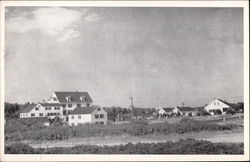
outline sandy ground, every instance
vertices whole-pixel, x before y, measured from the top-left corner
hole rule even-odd
[[[237,130],[225,131],[210,131],[195,132],[183,134],[179,134],[159,135],[154,135],[139,137],[131,137],[130,135],[114,136],[101,137],[79,138],[75,138],[68,140],[56,141],[58,140],[50,141],[23,141],[21,142],[29,145],[35,148],[40,148],[61,147],[72,147],[78,145],[95,145],[102,146],[106,145],[109,146],[122,144],[133,143],[139,143],[137,142],[146,143],[154,143],[170,141],[177,141],[181,139],[194,138],[194,139],[207,140],[213,142],[218,142],[239,143],[244,142],[244,136],[243,129],[235,129]],[[14,141],[12,142],[8,142],[7,145],[12,143],[16,143],[18,141]]]

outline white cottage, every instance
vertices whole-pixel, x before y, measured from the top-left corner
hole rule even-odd
[[[219,110],[220,110],[222,114],[226,114],[226,113],[229,109],[233,110],[232,104],[229,103],[220,99],[214,99],[214,100],[209,103],[209,104],[204,107],[205,110],[212,115],[215,115],[215,112]]]
[[[61,105],[57,103],[39,103],[37,104],[33,104],[29,105],[23,109],[21,110],[20,114],[20,118],[40,117],[45,117],[54,118],[56,116],[62,116],[63,114],[63,112],[62,105]]]
[[[175,108],[161,108],[158,113],[159,113],[160,116],[171,115],[173,113],[173,109]]]
[[[95,124],[107,124],[107,113],[103,108],[91,107],[76,107],[68,116],[68,124],[71,126],[76,126],[80,124],[84,124],[88,123]]]

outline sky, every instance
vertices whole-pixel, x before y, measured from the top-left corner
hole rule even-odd
[[[138,8],[134,7],[99,7],[6,7],[5,12],[5,101],[23,103],[28,102],[40,102],[50,97],[54,91],[88,91],[95,104],[102,106],[117,106],[128,107],[130,103],[129,97],[133,96],[135,107],[164,107],[179,106],[183,103],[187,106],[200,106],[210,102],[215,97],[232,102],[243,101],[243,8],[181,8],[159,7]]]

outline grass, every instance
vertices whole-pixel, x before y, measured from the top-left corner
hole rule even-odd
[[[5,127],[5,138],[7,141],[14,140],[14,141],[19,140],[65,140],[73,138],[92,137],[118,136],[125,134],[133,136],[156,135],[166,135],[174,133],[181,134],[192,132],[207,131],[211,131],[230,130],[236,127],[236,126],[232,124],[220,125],[212,122],[204,121],[198,121],[190,119],[182,119],[181,122],[168,124],[169,123],[156,123],[148,124],[147,120],[134,121],[129,123],[109,125],[82,125],[74,127],[67,126],[47,127],[42,124],[47,120],[43,118],[34,118],[32,119],[15,119],[7,120]]]
[[[38,148],[37,149],[33,148],[28,145],[26,145],[19,143],[8,146],[5,146],[5,153],[8,154],[243,154],[244,150],[243,143],[239,144],[225,143],[214,143],[207,141],[201,140],[188,139],[184,140],[180,140],[176,142],[151,143],[138,143],[134,144],[130,143],[124,145],[108,146],[83,145],[71,147],[62,147],[48,148],[44,149]]]

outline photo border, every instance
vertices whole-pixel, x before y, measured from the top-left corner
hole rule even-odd
[[[230,161],[249,160],[249,46],[249,6],[248,1],[191,1],[121,1],[53,1],[15,1],[9,0],[7,1],[1,1],[1,20],[1,27],[0,25],[1,33],[1,55],[0,59],[1,63],[1,110],[0,112],[1,116],[0,124],[1,128],[1,144],[0,151],[1,149],[0,160],[3,161],[84,161],[153,161],[221,161]],[[5,31],[5,7],[9,7],[11,6],[48,6],[50,7],[55,6],[62,7],[60,6],[69,7],[138,7],[240,7],[244,8],[244,78],[244,149],[244,155],[174,155],[161,155],[157,154],[151,155],[140,155],[120,154],[115,155],[91,154],[59,154],[55,155],[41,154],[32,155],[28,154],[4,154],[4,122],[5,124],[4,115],[4,51],[5,43],[4,45]]]

